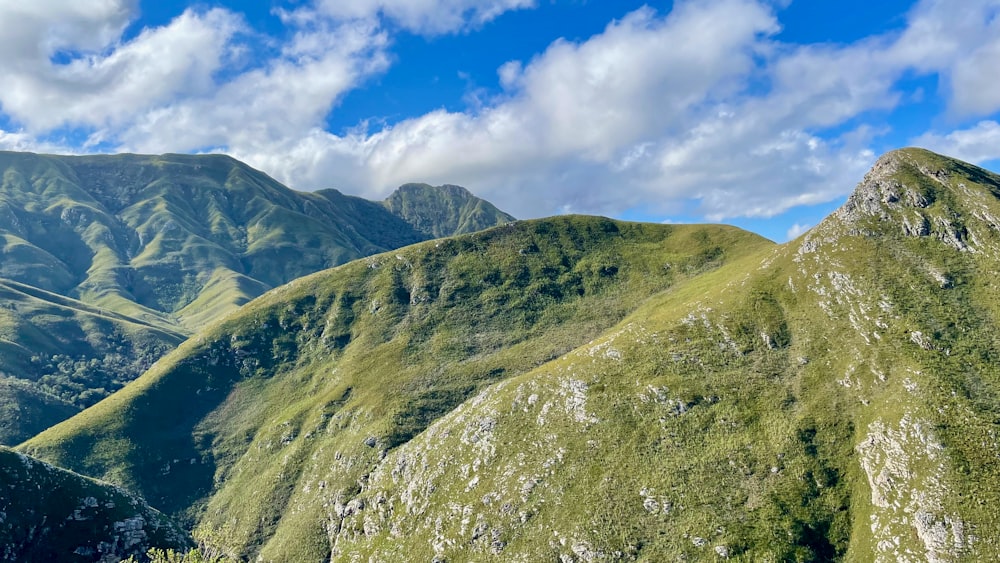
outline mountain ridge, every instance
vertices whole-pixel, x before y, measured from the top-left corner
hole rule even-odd
[[[188,522],[203,510],[215,515],[213,501],[238,506],[249,500],[236,492],[250,487],[260,492],[258,500],[237,510],[281,528],[281,539],[269,541],[271,555],[303,532],[306,549],[315,544],[315,523],[301,528],[272,522],[274,508],[292,500],[286,485],[274,485],[272,470],[246,470],[246,457],[277,455],[289,443],[310,450],[307,435],[342,435],[338,446],[355,469],[328,482],[326,490],[340,490],[360,477],[355,471],[415,436],[429,424],[491,382],[534,367],[570,349],[612,324],[652,288],[679,284],[734,257],[773,243],[732,227],[639,225],[585,217],[561,217],[522,222],[472,235],[424,243],[313,275],[272,291],[177,350],[137,382],[79,416],[91,430],[70,436],[57,427],[41,435],[28,449],[53,437],[81,456],[74,468],[127,485],[173,514],[184,513]],[[137,437],[115,420],[120,409],[135,413],[135,424],[152,416],[171,438],[165,442],[178,458],[201,460],[152,479],[138,466],[161,466],[149,445],[169,438]],[[125,454],[138,465],[127,470],[113,458],[84,453],[109,449],[99,443],[129,442],[137,449]],[[214,487],[213,482],[230,483],[226,497],[207,498],[208,506],[201,508],[199,499]],[[318,444],[317,456],[339,466],[335,452]],[[175,487],[202,483],[194,496],[186,497]],[[619,252],[634,257],[633,263],[616,265]],[[247,546],[226,546],[222,551],[241,553]],[[536,310],[538,300],[549,304],[546,312]],[[196,401],[183,390],[196,387]],[[185,402],[185,409],[171,407],[174,401]],[[666,270],[660,261],[665,258],[674,266]],[[275,402],[257,400],[260,395],[275,398]],[[250,545],[268,538],[246,538]],[[264,483],[241,484],[260,477]],[[316,514],[312,505],[303,514]],[[245,532],[235,531],[234,542]]]
[[[138,375],[154,360],[200,327],[270,289],[298,277],[368,255],[428,239],[408,221],[422,220],[419,212],[406,218],[393,214],[383,204],[329,190],[299,193],[226,155],[110,155],[68,156],[0,152],[0,285],[18,294],[0,317],[0,344],[17,353],[0,358],[0,374],[42,383],[44,390],[79,408],[89,405]],[[0,422],[0,443],[15,443],[44,428],[40,419],[34,424]],[[463,223],[440,227],[454,234],[505,222],[510,218],[497,210]],[[85,334],[116,333],[139,362],[105,360],[120,353],[116,343]],[[461,205],[472,205],[477,199],[467,193]],[[447,194],[436,197],[443,206],[450,200]],[[1,429],[15,427],[23,429],[11,435]],[[57,334],[77,335],[73,338],[49,338]]]
[[[1000,176],[916,148],[885,154],[843,207],[797,240],[778,246],[735,228],[631,224],[583,216],[524,221],[472,235],[418,244],[309,276],[272,291],[190,340],[121,392],[20,446],[27,453],[127,486],[219,543],[211,549],[248,558],[359,560],[757,560],[975,561],[1000,559],[1000,490],[1000,382],[995,367],[1000,359],[1000,222]]]

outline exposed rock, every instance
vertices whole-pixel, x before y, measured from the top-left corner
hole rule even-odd
[[[942,454],[943,448],[933,435],[929,422],[905,415],[894,429],[880,419],[870,424],[867,438],[857,446],[862,468],[869,482],[872,503],[877,510],[871,514],[871,529],[876,547],[876,561],[929,561],[933,563],[943,563],[955,560],[968,545],[963,521],[955,515],[945,512],[941,501],[948,494],[944,484],[946,461]],[[905,539],[910,533],[916,533],[924,548],[922,553],[913,550]]]

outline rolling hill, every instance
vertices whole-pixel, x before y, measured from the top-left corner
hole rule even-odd
[[[779,246],[737,229],[715,226],[640,225],[579,216],[525,221],[475,234],[410,246],[306,277],[268,293],[187,341],[124,390],[19,446],[26,453],[123,486],[218,541],[217,551],[257,560],[594,561],[598,560],[875,561],[987,561],[1000,559],[1000,443],[1000,306],[1000,175],[915,148],[884,154],[841,209],[796,241]]]
[[[43,392],[79,410],[106,396],[147,369],[154,361],[198,329],[270,289],[299,277],[362,257],[428,239],[431,234],[454,235],[508,222],[512,218],[460,188],[422,186],[391,197],[392,202],[403,202],[406,216],[392,212],[388,203],[372,202],[328,189],[313,193],[295,192],[246,165],[222,155],[166,155],[60,156],[0,152],[0,348],[0,376],[33,382]],[[16,443],[42,430],[59,410],[37,418],[0,419],[0,443]],[[404,203],[415,199],[435,201],[415,209]],[[435,213],[434,204],[446,210],[430,218],[421,213]]]

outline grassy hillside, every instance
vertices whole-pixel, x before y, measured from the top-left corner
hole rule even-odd
[[[152,546],[182,549],[191,545],[188,535],[169,520],[136,497],[116,487],[77,475],[0,446],[0,471],[3,487],[0,491],[0,558],[6,561],[54,561],[78,563],[116,560],[142,555]]]
[[[136,382],[92,408],[30,441],[24,448],[59,464],[122,484],[159,507],[228,540],[225,552],[285,560],[310,560],[330,555],[330,518],[363,489],[371,469],[434,422],[492,384],[529,372],[602,334],[652,294],[683,285],[725,263],[772,246],[770,242],[735,228],[638,225],[582,216],[520,222],[472,235],[425,243],[353,263],[296,281],[268,294],[181,346]]]
[[[333,547],[336,558],[389,561],[397,558],[496,561],[639,559],[652,561],[729,559],[743,561],[984,561],[1000,559],[998,428],[998,330],[996,273],[1000,270],[1000,176],[912,148],[884,156],[843,208],[805,237],[747,262],[735,263],[645,303],[615,329],[571,353],[523,375],[492,385],[373,467],[360,491],[337,516]]]
[[[424,198],[435,202],[402,217],[391,213],[383,204],[341,194],[333,189],[310,194],[292,191],[262,173],[223,155],[126,155],[71,157],[0,152],[0,345],[11,352],[0,354],[0,373],[28,381],[42,381],[45,390],[74,405],[87,406],[135,377],[189,334],[270,289],[307,274],[430,238],[410,221],[445,235],[485,228],[507,220],[507,216],[466,216],[459,222],[421,215],[435,212],[434,204],[446,207],[487,205],[464,191],[459,195],[426,186]],[[0,427],[36,428],[47,420],[44,416],[25,426],[0,419]],[[0,443],[12,443],[31,434],[0,435]]]
[[[221,552],[265,560],[591,561],[595,560],[878,561],[1000,561],[1000,443],[1000,341],[1000,176],[915,148],[883,155],[842,209],[800,239],[780,247],[733,228],[625,224],[582,216],[524,222],[474,235],[417,245],[306,278],[272,292],[188,342],[123,391],[21,446],[27,452],[130,487],[211,537]]]

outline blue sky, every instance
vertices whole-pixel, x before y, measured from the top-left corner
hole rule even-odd
[[[0,56],[0,149],[68,153],[115,152],[227,152],[299,190],[331,188],[379,199],[403,182],[458,183],[522,218],[574,212],[650,221],[732,223],[781,242],[815,224],[844,200],[881,152],[916,144],[997,170],[1000,151],[1000,0],[922,1],[700,0],[643,3],[630,0],[282,0],[262,1],[40,0],[0,4]]]

